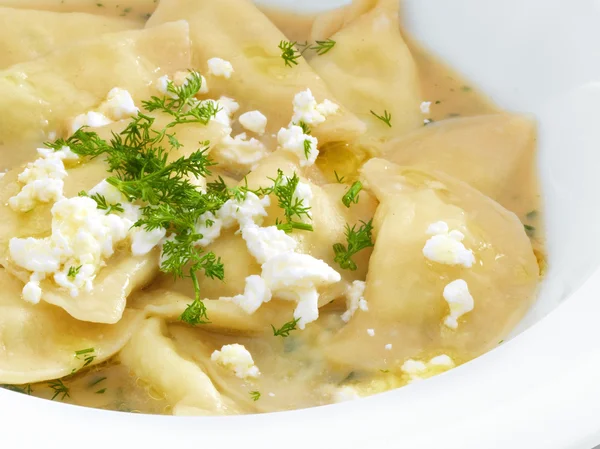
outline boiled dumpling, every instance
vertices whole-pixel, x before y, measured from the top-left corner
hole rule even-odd
[[[516,216],[469,186],[440,173],[431,174],[417,169],[403,168],[381,159],[372,159],[362,168],[362,177],[380,201],[374,221],[376,243],[370,262],[365,295],[369,310],[357,313],[335,338],[327,350],[332,362],[373,370],[393,367],[395,362],[401,363],[406,359],[443,353],[456,354],[470,359],[494,347],[524,314],[534,297],[539,276],[539,270],[531,245],[522,225]],[[449,265],[426,258],[423,251],[431,224],[437,227],[443,221],[449,230],[462,232],[465,249],[472,251],[473,260],[463,265]],[[474,309],[458,318],[458,327],[454,330],[443,324],[450,313],[449,305],[444,299],[444,290],[451,282],[464,280],[474,301]]]
[[[87,0],[0,0],[0,5],[23,9],[63,12],[77,12],[92,13],[102,15],[124,17],[131,20],[143,21],[147,19],[149,15],[156,7],[157,0],[128,0],[126,3],[121,0],[103,0],[99,2]]]

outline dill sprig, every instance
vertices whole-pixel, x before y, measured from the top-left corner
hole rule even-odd
[[[370,110],[370,113],[387,125],[387,126],[391,128],[392,126],[391,122],[392,116],[387,110],[384,110],[384,111],[383,115],[379,115],[372,110]]]
[[[317,55],[322,55],[328,52],[335,46],[336,42],[330,38],[326,39],[328,40],[316,40],[315,45],[311,46],[310,49],[316,51]]]
[[[305,205],[303,199],[294,196],[295,192],[300,180],[295,172],[291,178],[285,176],[279,168],[277,178],[272,179],[273,183],[272,192],[278,200],[278,205],[283,211],[285,218],[285,223],[281,222],[276,223],[277,227],[282,230],[289,233],[294,229],[312,231],[314,230],[311,224],[303,222],[303,218],[311,219],[310,210],[310,206]]]
[[[121,203],[109,204],[106,197],[99,193],[97,193],[90,195],[84,191],[78,192],[78,196],[84,197],[88,197],[92,199],[96,202],[98,209],[106,211],[106,214],[109,214],[113,212],[124,212],[124,209]]]
[[[279,43],[278,47],[281,51],[281,57],[287,67],[292,67],[298,64],[297,58],[298,60],[301,56],[301,52],[296,48],[297,42],[293,41],[283,41],[283,40]]]
[[[304,154],[306,159],[309,159],[310,154],[312,151],[312,144],[311,140],[307,139],[305,139],[303,143]]]
[[[72,266],[69,269],[67,275],[70,278],[75,278],[79,273],[82,267],[82,265],[80,265],[76,267]]]
[[[359,200],[359,193],[362,189],[362,183],[356,180],[350,188],[347,193],[343,195],[342,200],[343,204],[348,208],[350,207],[352,203],[357,204]]]
[[[257,401],[260,399],[261,395],[262,394],[258,391],[251,391],[250,394],[251,399],[256,402]]]
[[[339,176],[337,172],[337,171],[334,170],[334,174],[337,182],[341,184],[342,183],[344,182],[345,177],[343,176]]]
[[[70,397],[70,388],[65,385],[61,379],[58,379],[53,381],[48,382],[48,387],[54,391],[51,401],[62,395],[59,400],[64,401],[68,397]]]
[[[355,225],[351,228],[347,223],[345,233],[346,235],[347,245],[340,243],[333,244],[333,248],[335,255],[334,261],[339,264],[342,269],[347,269],[353,271],[357,270],[357,265],[352,259],[353,256],[360,251],[366,248],[375,246],[372,240],[372,219],[368,222],[361,221],[362,224],[358,230]]]
[[[4,388],[4,389],[23,394],[30,395],[32,394],[33,390],[31,384],[26,384],[21,386],[15,385],[3,384],[5,385],[0,385],[0,388]]]
[[[82,369],[86,367],[92,363],[96,358],[95,349],[93,348],[88,348],[81,350],[75,351],[75,358],[79,359],[83,358],[84,363],[80,369]]]
[[[277,337],[278,336],[285,338],[289,336],[291,331],[293,331],[297,329],[297,325],[300,320],[300,318],[298,318],[290,321],[282,325],[282,327],[278,329],[271,325],[273,331],[273,335]]]

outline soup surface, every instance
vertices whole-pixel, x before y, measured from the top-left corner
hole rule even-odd
[[[535,166],[536,128],[533,118],[501,111],[466,80],[411,41],[400,29],[397,0],[360,0],[344,8],[308,18],[257,8],[248,0],[103,0],[0,0],[2,17],[0,163],[0,382],[7,389],[56,401],[118,411],[184,415],[213,415],[270,412],[340,402],[390,390],[445,372],[499,345],[534,300],[543,269],[543,231]]]

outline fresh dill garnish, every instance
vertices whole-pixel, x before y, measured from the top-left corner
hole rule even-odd
[[[305,139],[303,143],[304,150],[304,154],[306,159],[309,159],[310,154],[312,150],[312,144],[310,140],[309,139]]]
[[[89,195],[83,191],[79,192],[78,196],[86,196],[92,199],[96,202],[98,209],[106,211],[106,214],[110,214],[112,212],[124,212],[124,210],[121,203],[109,204],[104,196],[99,193],[91,194],[93,195]]]
[[[346,235],[347,245],[340,243],[333,244],[333,248],[335,255],[334,261],[338,263],[342,269],[347,269],[353,271],[357,270],[357,265],[352,259],[353,256],[360,251],[366,248],[375,246],[372,240],[372,219],[368,222],[361,221],[362,224],[357,231],[355,224],[352,228],[347,224],[345,233]]]
[[[537,219],[538,211],[536,210],[532,210],[526,214],[526,218],[530,220],[534,220],[536,217]]]
[[[48,387],[54,391],[54,393],[51,400],[55,400],[57,397],[62,396],[59,400],[64,401],[68,397],[70,397],[70,392],[69,387],[66,386],[61,379],[59,379],[52,381],[48,382]]]
[[[103,388],[95,392],[95,394],[104,394],[106,392],[107,388]]]
[[[383,115],[379,115],[372,110],[370,110],[370,113],[387,125],[387,126],[391,128],[392,126],[391,122],[392,116],[387,110],[384,110],[384,111]]]
[[[432,123],[434,123],[434,120],[430,118],[426,118],[425,120],[424,118],[424,126],[426,126]]]
[[[75,278],[78,274],[80,271],[82,267],[82,265],[80,265],[77,267],[71,266],[68,271],[68,272],[67,276],[70,278]]]
[[[380,369],[380,372],[386,374],[390,372],[390,370],[388,369]]]
[[[356,180],[350,188],[347,193],[343,195],[342,200],[343,204],[348,208],[350,207],[352,203],[357,204],[359,200],[359,193],[362,189],[362,183]]]
[[[303,121],[299,121],[299,122],[293,124],[296,126],[298,126],[302,128],[303,134],[310,135],[311,133],[311,129],[307,123]]]
[[[277,47],[281,50],[281,57],[284,61],[285,65],[288,67],[293,67],[294,65],[298,65],[297,59],[301,57],[301,53],[296,49],[297,42],[287,41],[282,40]]]
[[[80,360],[83,356],[83,359],[84,363],[80,369],[82,369],[86,367],[92,363],[96,358],[97,356],[95,353],[95,349],[93,348],[86,348],[88,349],[78,350],[80,351],[75,351],[75,357]]]
[[[276,179],[271,179],[273,182],[272,192],[278,200],[278,205],[283,211],[286,223],[277,222],[277,227],[282,230],[289,233],[294,229],[312,231],[313,229],[312,225],[302,221],[303,217],[310,219],[310,206],[306,206],[303,199],[294,196],[295,192],[300,180],[295,172],[292,177],[286,177],[280,169],[278,169],[278,175]],[[268,191],[260,193],[268,193]]]
[[[161,261],[161,270],[178,278],[190,278],[194,284],[195,298],[180,318],[190,324],[207,323],[206,310],[201,299],[197,272],[202,270],[207,277],[221,279],[225,278],[223,264],[212,252],[206,253],[195,243],[203,237],[195,231],[196,222],[203,213],[217,211],[229,198],[229,192],[213,191],[202,192],[188,180],[210,176],[209,167],[215,164],[207,157],[210,142],[200,142],[200,148],[187,156],[172,160],[169,156],[181,146],[171,129],[181,124],[197,124],[206,125],[220,110],[219,103],[210,100],[201,102],[194,98],[202,86],[202,77],[191,70],[184,85],[176,86],[170,81],[166,87],[171,96],[162,98],[154,97],[141,103],[147,111],[168,114],[172,120],[159,130],[154,127],[155,119],[141,112],[130,121],[122,132],[112,134],[110,141],[105,141],[96,134],[83,128],[76,131],[71,137],[46,144],[49,148],[59,149],[66,145],[79,156],[93,158],[103,156],[108,164],[108,171],[114,174],[105,180],[122,192],[129,201],[143,203],[141,218],[133,225],[149,231],[161,228],[166,229],[168,237],[163,245]],[[96,197],[97,202],[104,206],[102,198]]]
[[[464,84],[461,88],[462,91],[465,92],[471,92],[472,90],[473,89],[469,86],[465,85]]]
[[[258,391],[251,391],[250,394],[251,399],[256,402],[257,401],[260,399],[261,395],[262,394]]]
[[[89,385],[90,388],[95,386],[103,381],[107,379],[107,377],[105,376],[101,377],[99,377],[99,378],[91,382]]]
[[[10,385],[6,384],[4,385],[0,385],[0,388],[4,388],[4,389],[23,394],[30,395],[32,394],[33,390],[31,386],[31,384],[26,384],[21,386],[15,385]]]
[[[284,324],[281,328],[277,329],[272,325],[271,326],[273,331],[273,335],[277,337],[278,336],[283,337],[285,338],[289,336],[291,331],[293,331],[297,329],[297,325],[300,320],[300,318],[298,318],[290,321]]]
[[[101,3],[96,3],[96,6],[98,7],[102,7],[105,6]]]
[[[342,183],[344,182],[345,177],[343,176],[340,177],[337,173],[338,172],[334,170],[334,174],[337,182],[341,184]]]
[[[526,233],[529,237],[533,237],[535,234],[536,228],[533,226],[526,224],[524,224],[524,228]]]
[[[336,42],[330,38],[326,39],[328,40],[316,40],[315,45],[312,46],[311,49],[316,51],[317,55],[322,55],[328,52],[335,46]]]

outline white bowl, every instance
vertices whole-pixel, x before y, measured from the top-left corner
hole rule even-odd
[[[226,448],[371,448],[518,449],[589,449],[600,441],[600,346],[597,328],[600,317],[600,209],[594,202],[599,197],[600,129],[597,122],[600,93],[600,4],[598,0],[404,0],[406,25],[418,39],[477,84],[505,109],[536,114],[540,124],[540,168],[548,227],[549,271],[538,302],[516,332],[514,338],[486,355],[428,381],[351,403],[276,414],[219,418],[180,418],[123,414],[69,406],[0,390],[0,446],[8,448],[87,448],[128,447],[145,448],[184,447]],[[336,6],[347,0],[259,0],[303,9]]]

